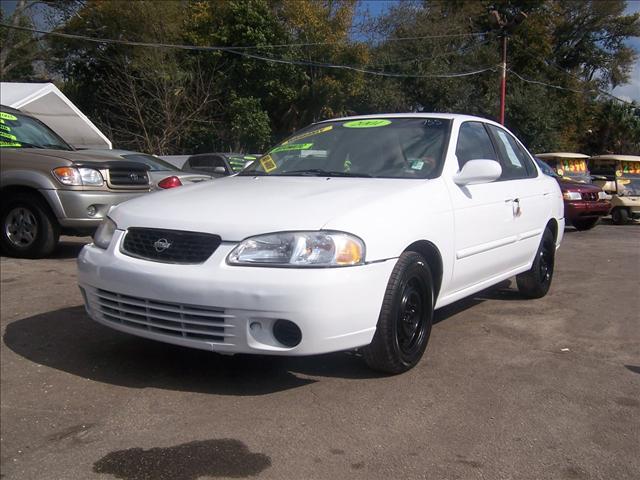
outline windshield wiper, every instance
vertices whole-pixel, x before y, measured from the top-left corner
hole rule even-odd
[[[16,142],[21,144],[21,147],[24,148],[34,148],[43,149],[46,148],[40,145],[32,144],[21,140],[17,140]]]
[[[284,176],[316,176],[339,177],[354,177],[369,178],[373,177],[369,174],[363,173],[348,172],[336,171],[329,171],[321,169],[305,169],[301,170],[297,170],[287,171],[273,175]]]
[[[237,173],[237,176],[265,176],[269,175],[268,173],[259,171],[239,171],[241,172]]]

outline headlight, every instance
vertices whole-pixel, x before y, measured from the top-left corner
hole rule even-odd
[[[598,192],[598,199],[601,200],[609,200],[613,197],[603,191],[599,191],[601,192]]]
[[[228,255],[227,262],[231,265],[249,265],[299,267],[334,267],[364,264],[365,248],[363,241],[352,235],[340,232],[319,231],[317,232],[286,232],[263,235],[249,238],[243,241]]]
[[[580,192],[576,192],[568,191],[563,193],[563,198],[566,200],[581,200],[582,198]]]
[[[91,168],[59,167],[53,170],[53,174],[62,184],[72,186],[100,186],[104,184],[104,179],[99,171]]]
[[[109,218],[110,217],[105,217],[98,227],[93,237],[94,244],[100,248],[107,249],[114,235],[117,226],[114,221]]]

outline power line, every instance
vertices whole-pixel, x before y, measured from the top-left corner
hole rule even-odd
[[[533,53],[528,51],[526,47],[521,40],[517,39],[515,40],[525,48],[521,51],[530,57],[535,59],[546,66],[549,66],[562,73],[582,83],[586,83],[584,79],[567,71],[553,62],[543,58]],[[620,98],[600,88],[596,87],[588,91],[596,92],[628,105],[633,105],[633,103]],[[555,85],[545,84],[542,82],[536,82],[554,88],[568,90],[580,93],[584,91],[579,91],[568,88]],[[528,80],[531,83],[537,83],[534,81]],[[518,76],[515,72],[511,72]],[[520,80],[524,80],[521,76]]]
[[[462,72],[424,75],[402,74],[370,70],[356,66],[297,60],[269,57],[237,50],[236,47],[206,46],[200,46],[177,44],[152,43],[114,39],[98,38],[59,32],[51,32],[25,27],[14,26],[0,23],[2,27],[34,32],[40,34],[104,44],[114,44],[155,48],[170,48],[194,51],[219,51],[267,62],[303,66],[354,71],[365,74],[397,78],[456,78],[475,75],[494,70],[494,67],[486,67],[471,71]]]
[[[93,41],[99,43],[116,43],[134,46],[154,46],[166,48],[174,48],[194,50],[201,50],[199,49],[226,51],[233,50],[246,50],[266,48],[286,48],[295,47],[314,46],[337,45],[347,43],[347,41],[323,42],[299,43],[274,44],[245,46],[199,46],[179,44],[149,43],[135,41],[98,38],[60,32],[46,31],[28,27],[11,25],[11,24],[0,23],[0,27],[26,31],[46,35],[50,35],[73,39],[86,40]],[[383,41],[390,42],[413,41],[417,40],[479,36],[485,35],[489,32],[471,32],[467,33],[432,35],[409,37],[388,38]]]

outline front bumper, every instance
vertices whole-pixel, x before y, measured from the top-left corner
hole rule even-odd
[[[57,190],[41,190],[42,194],[47,198],[61,226],[66,228],[87,229],[97,228],[112,206],[148,193],[149,190],[120,192],[108,191]],[[92,216],[87,213],[90,206],[94,206],[96,213]]]
[[[565,219],[570,222],[574,219],[588,217],[600,217],[608,215],[608,214],[611,209],[611,203],[605,200],[597,201],[589,201],[582,200],[578,201],[565,201]]]
[[[286,355],[309,355],[352,349],[369,344],[374,334],[386,286],[395,263],[395,259],[354,267],[307,269],[228,266],[225,259],[235,245],[223,243],[205,263],[197,265],[179,265],[153,262],[129,257],[118,250],[124,232],[117,231],[109,249],[104,250],[92,245],[85,246],[78,258],[78,280],[84,295],[88,314],[96,321],[124,332],[173,344],[225,353],[244,353]],[[302,331],[302,340],[296,347],[287,348],[275,339],[271,328],[278,319],[293,321]]]

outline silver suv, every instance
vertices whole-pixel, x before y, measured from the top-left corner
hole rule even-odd
[[[0,194],[1,201],[0,218],[0,246],[7,255],[28,258],[38,258],[50,254],[56,247],[60,234],[73,235],[87,235],[92,233],[107,213],[111,206],[150,191],[148,167],[138,162],[128,162],[109,150],[85,152],[73,148],[48,127],[37,119],[12,108],[1,106],[0,111]]]

